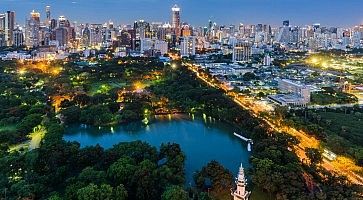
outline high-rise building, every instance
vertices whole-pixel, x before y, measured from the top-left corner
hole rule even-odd
[[[46,6],[46,10],[45,8],[46,12],[46,19],[45,24],[48,28],[50,26],[51,20],[51,13],[50,6]]]
[[[39,32],[40,28],[40,13],[33,10],[30,14],[30,18],[26,20],[25,42],[25,43],[27,47],[35,47],[39,46],[40,42],[40,36]]]
[[[91,33],[89,27],[89,26],[87,23],[86,26],[82,31],[82,35],[81,42],[84,47],[86,47],[90,46],[90,39]]]
[[[168,52],[168,43],[165,41],[160,40],[156,40],[154,45],[154,49],[160,52],[161,55],[167,54]]]
[[[0,12],[0,47],[5,46],[6,46],[5,37],[5,14],[1,14]]]
[[[192,28],[187,24],[183,24],[183,26],[181,28],[181,36],[184,37],[191,36],[192,34]]]
[[[180,45],[180,53],[182,57],[189,56],[194,56],[196,53],[196,38],[193,36],[190,36],[186,37],[181,37],[180,40],[181,40]]]
[[[172,8],[172,24],[171,24],[173,29],[174,29],[175,34],[178,36],[180,35],[180,28],[181,22],[180,13],[181,9],[176,5],[175,4]]]
[[[68,19],[64,16],[60,16],[58,19],[58,27],[70,27],[70,23]]]
[[[15,12],[11,11],[8,11],[4,14],[0,14],[0,33],[2,40],[2,46],[12,46],[13,44],[13,33],[15,26]]]
[[[134,29],[136,32],[136,38],[140,40],[140,39],[149,38],[150,38],[151,34],[150,25],[151,24],[143,20],[138,20],[140,21],[135,21],[134,25]]]
[[[234,47],[233,49],[233,53],[232,58],[233,62],[246,62],[250,61],[252,51],[251,46],[248,42],[237,42]]]
[[[55,38],[59,45],[60,46],[64,47],[65,46],[68,44],[68,29],[64,27],[60,27],[55,30]]]
[[[51,19],[50,24],[50,30],[53,30],[57,28],[57,20],[55,19]]]
[[[283,26],[287,27],[290,26],[290,21],[289,20],[285,20],[284,22],[283,20]]]
[[[13,34],[13,45],[17,47],[23,46],[24,44],[24,34],[23,29],[19,26],[18,26],[14,29]]]

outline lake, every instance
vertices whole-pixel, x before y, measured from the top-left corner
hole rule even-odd
[[[147,125],[140,123],[134,123],[125,125],[121,125],[113,127],[98,127],[79,125],[73,125],[68,127],[64,136],[65,141],[76,141],[80,143],[82,147],[91,146],[98,144],[105,148],[109,148],[120,142],[129,142],[139,140],[144,141],[158,148],[161,144],[170,142],[179,144],[186,156],[185,166],[186,174],[186,184],[193,184],[193,173],[197,170],[199,170],[210,161],[215,160],[219,162],[231,171],[235,177],[241,162],[248,168],[250,154],[247,150],[247,144],[232,134],[238,130],[230,125],[208,117],[200,118],[194,118],[194,116],[182,115],[167,115],[165,116],[157,116]]]

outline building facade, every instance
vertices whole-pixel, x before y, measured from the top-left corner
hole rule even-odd
[[[231,194],[233,198],[233,200],[248,200],[251,193],[250,192],[246,190],[247,182],[246,177],[245,179],[244,169],[241,162],[241,165],[239,169],[239,172],[236,179],[236,183],[235,181],[237,187],[236,189],[231,191]]]

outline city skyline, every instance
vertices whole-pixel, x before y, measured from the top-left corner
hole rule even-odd
[[[227,4],[220,1],[211,0],[200,2],[196,2],[188,0],[170,1],[152,0],[124,0],[120,1],[108,0],[103,1],[102,6],[94,0],[87,1],[81,0],[66,0],[62,1],[58,0],[53,1],[45,0],[41,1],[31,0],[26,1],[22,0],[2,0],[4,5],[3,10],[11,10],[16,12],[16,23],[23,25],[31,10],[35,10],[41,13],[41,17],[45,19],[45,6],[50,5],[52,12],[52,18],[57,18],[61,15],[67,16],[71,21],[95,23],[102,23],[106,21],[111,20],[118,24],[129,24],[138,19],[143,19],[150,21],[171,22],[170,9],[174,4],[178,4],[182,8],[181,15],[181,21],[189,23],[193,25],[200,26],[206,25],[209,19],[219,24],[236,24],[240,23],[253,24],[261,23],[268,24],[275,26],[280,26],[283,20],[290,20],[291,24],[301,26],[315,23],[319,23],[329,26],[349,27],[363,23],[363,17],[360,13],[359,8],[363,6],[363,2],[352,0],[350,4],[340,1],[332,0],[334,1],[323,0],[312,3],[312,0],[295,1],[291,0],[279,0],[275,1],[267,0],[259,0],[255,1],[249,0],[230,0]],[[325,6],[329,3],[329,7]]]

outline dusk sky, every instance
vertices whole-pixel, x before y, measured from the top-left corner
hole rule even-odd
[[[15,10],[18,24],[24,24],[26,18],[33,9],[41,12],[42,19],[44,19],[44,7],[49,4],[52,8],[52,17],[56,18],[60,15],[64,15],[72,21],[96,23],[102,23],[111,19],[117,24],[121,24],[131,23],[136,20],[140,19],[144,19],[148,21],[156,21],[165,22],[170,21],[170,9],[174,4],[178,4],[182,9],[181,17],[183,22],[187,22],[193,25],[206,25],[209,19],[211,19],[219,24],[236,24],[241,22],[246,24],[267,23],[265,24],[280,25],[285,18],[290,20],[292,25],[303,25],[315,23],[320,23],[327,26],[336,26],[347,27],[363,23],[363,0],[0,0],[0,13],[9,10]]]

